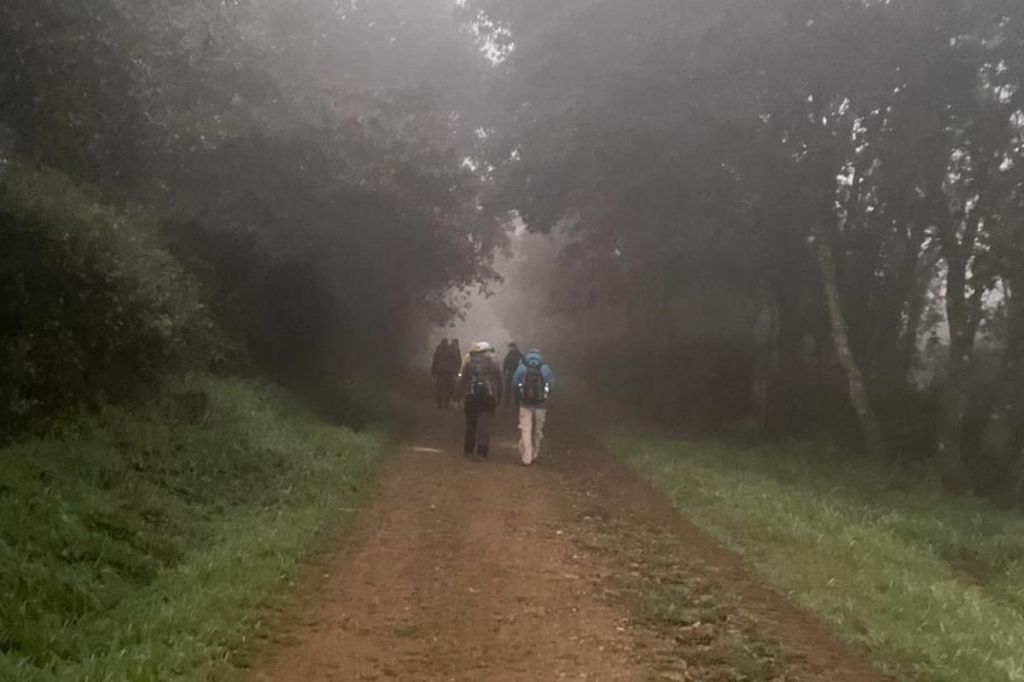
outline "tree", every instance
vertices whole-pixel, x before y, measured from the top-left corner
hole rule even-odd
[[[810,406],[827,403],[842,383],[870,450],[939,447],[948,481],[963,480],[967,406],[973,398],[975,339],[1013,305],[1006,273],[1013,220],[1007,208],[1021,196],[1013,174],[1020,151],[1020,8],[1000,2],[874,2],[786,0],[755,4],[634,2],[628,8],[596,0],[564,1],[545,13],[533,2],[496,0],[475,5],[511,48],[502,70],[507,96],[507,142],[494,148],[500,191],[494,202],[505,210],[516,210],[533,230],[570,230],[574,282],[591,292],[607,285],[609,293],[577,302],[578,328],[590,331],[618,305],[628,309],[637,339],[656,338],[681,325],[707,326],[679,305],[699,290],[710,296],[761,298],[757,291],[771,291],[780,361],[769,391],[769,403],[788,405],[774,419],[805,426],[828,417]],[[940,376],[942,402],[932,431],[926,430],[931,418],[907,419],[906,409],[931,410],[914,374],[923,335],[948,336],[934,321],[948,326],[949,352]]]
[[[11,132],[13,153],[96,185],[111,199],[147,207],[177,256],[215,292],[221,311],[261,365],[286,381],[329,381],[344,372],[392,366],[429,323],[447,320],[457,312],[451,291],[483,285],[492,279],[491,254],[502,245],[502,225],[477,212],[474,202],[484,180],[464,165],[477,141],[478,79],[488,66],[445,1],[384,0],[349,5],[331,0],[164,3],[99,0],[85,9],[72,0],[13,1],[0,8],[0,125]]]

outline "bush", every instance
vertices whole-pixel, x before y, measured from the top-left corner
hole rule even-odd
[[[0,438],[36,425],[73,406],[122,400],[167,372],[207,366],[220,350],[219,336],[197,286],[160,245],[153,230],[143,220],[103,204],[97,197],[57,172],[14,163],[0,183],[0,313]]]
[[[0,585],[5,587],[0,605],[0,679],[39,680],[146,680],[207,678],[200,670],[221,665],[258,627],[259,610],[304,555],[317,532],[331,519],[348,519],[367,493],[383,439],[379,432],[357,433],[322,423],[279,388],[252,381],[198,378],[174,381],[144,408],[105,408],[93,415],[57,425],[45,438],[23,440],[0,450]]]
[[[947,495],[935,481],[916,481],[888,465],[858,462],[836,452],[809,445],[742,448],[725,442],[676,440],[625,430],[604,435],[609,446],[665,493],[678,509],[752,562],[784,594],[828,621],[843,638],[867,647],[881,668],[902,680],[937,682],[1000,682],[1024,679],[1024,522],[1019,513],[1000,510],[982,499]]]

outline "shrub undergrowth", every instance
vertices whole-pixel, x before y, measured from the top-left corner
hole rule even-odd
[[[224,353],[225,342],[204,301],[205,294],[162,245],[154,228],[140,216],[110,206],[91,190],[55,171],[18,162],[6,167],[0,177],[0,341],[0,439],[32,429],[42,433],[55,420],[82,405],[138,400],[140,392],[169,372],[202,370]]]
[[[0,450],[0,581],[5,593],[0,605],[0,679],[93,681],[111,680],[213,679],[225,672],[226,664],[258,626],[259,609],[292,571],[318,530],[331,520],[346,520],[367,490],[384,437],[374,430],[359,434],[323,423],[278,389],[251,380],[198,378],[174,381],[145,406],[133,409],[109,407],[94,415],[58,425],[47,438],[22,440]]]
[[[1024,680],[1024,520],[1019,513],[1000,510],[982,500],[947,495],[935,483],[906,480],[891,470],[850,461],[815,447],[749,449],[721,443],[660,439],[619,432],[605,437],[609,447],[660,487],[680,510],[746,557],[779,588],[829,621],[844,638],[867,646],[882,667],[903,679],[942,682],[1000,682]]]

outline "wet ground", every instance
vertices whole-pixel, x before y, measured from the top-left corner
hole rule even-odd
[[[487,463],[461,456],[457,416],[425,417],[416,433],[398,446],[386,467],[379,493],[355,535],[338,552],[316,563],[248,677],[254,681],[385,680],[817,680],[863,682],[886,679],[864,662],[862,655],[837,642],[820,622],[799,610],[762,583],[743,561],[676,514],[654,490],[601,449],[554,419],[539,465],[529,468],[519,465],[512,426],[502,429]]]

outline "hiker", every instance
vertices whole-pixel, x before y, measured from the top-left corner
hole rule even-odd
[[[500,403],[503,384],[501,371],[494,357],[495,353],[493,348],[486,340],[477,343],[471,348],[468,361],[461,375],[458,388],[458,396],[465,399],[465,431],[464,452],[467,456],[475,454],[482,459],[486,459],[489,453],[490,430],[494,412]]]
[[[449,345],[449,357],[452,366],[456,368],[456,381],[461,375],[464,364],[463,355],[460,346],[459,340],[456,338],[451,341]]]
[[[450,410],[457,370],[457,367],[453,366],[448,338],[440,341],[434,352],[431,370],[435,388],[435,396],[438,409],[443,410]]]
[[[532,349],[528,351],[513,378],[519,402],[520,452],[523,465],[529,466],[537,461],[543,436],[543,428],[547,413],[547,402],[554,385],[554,376],[550,366],[546,363],[540,350]]]
[[[450,343],[442,365],[442,377],[445,383],[445,409],[451,409],[456,398],[456,390],[461,368],[461,353],[459,347],[459,343],[457,339],[452,339]]]
[[[515,373],[523,360],[523,356],[515,342],[509,342],[508,347],[508,351],[504,359],[502,367],[504,377],[506,381],[505,388],[504,397],[506,409],[511,409],[517,404],[515,386],[513,379]]]

